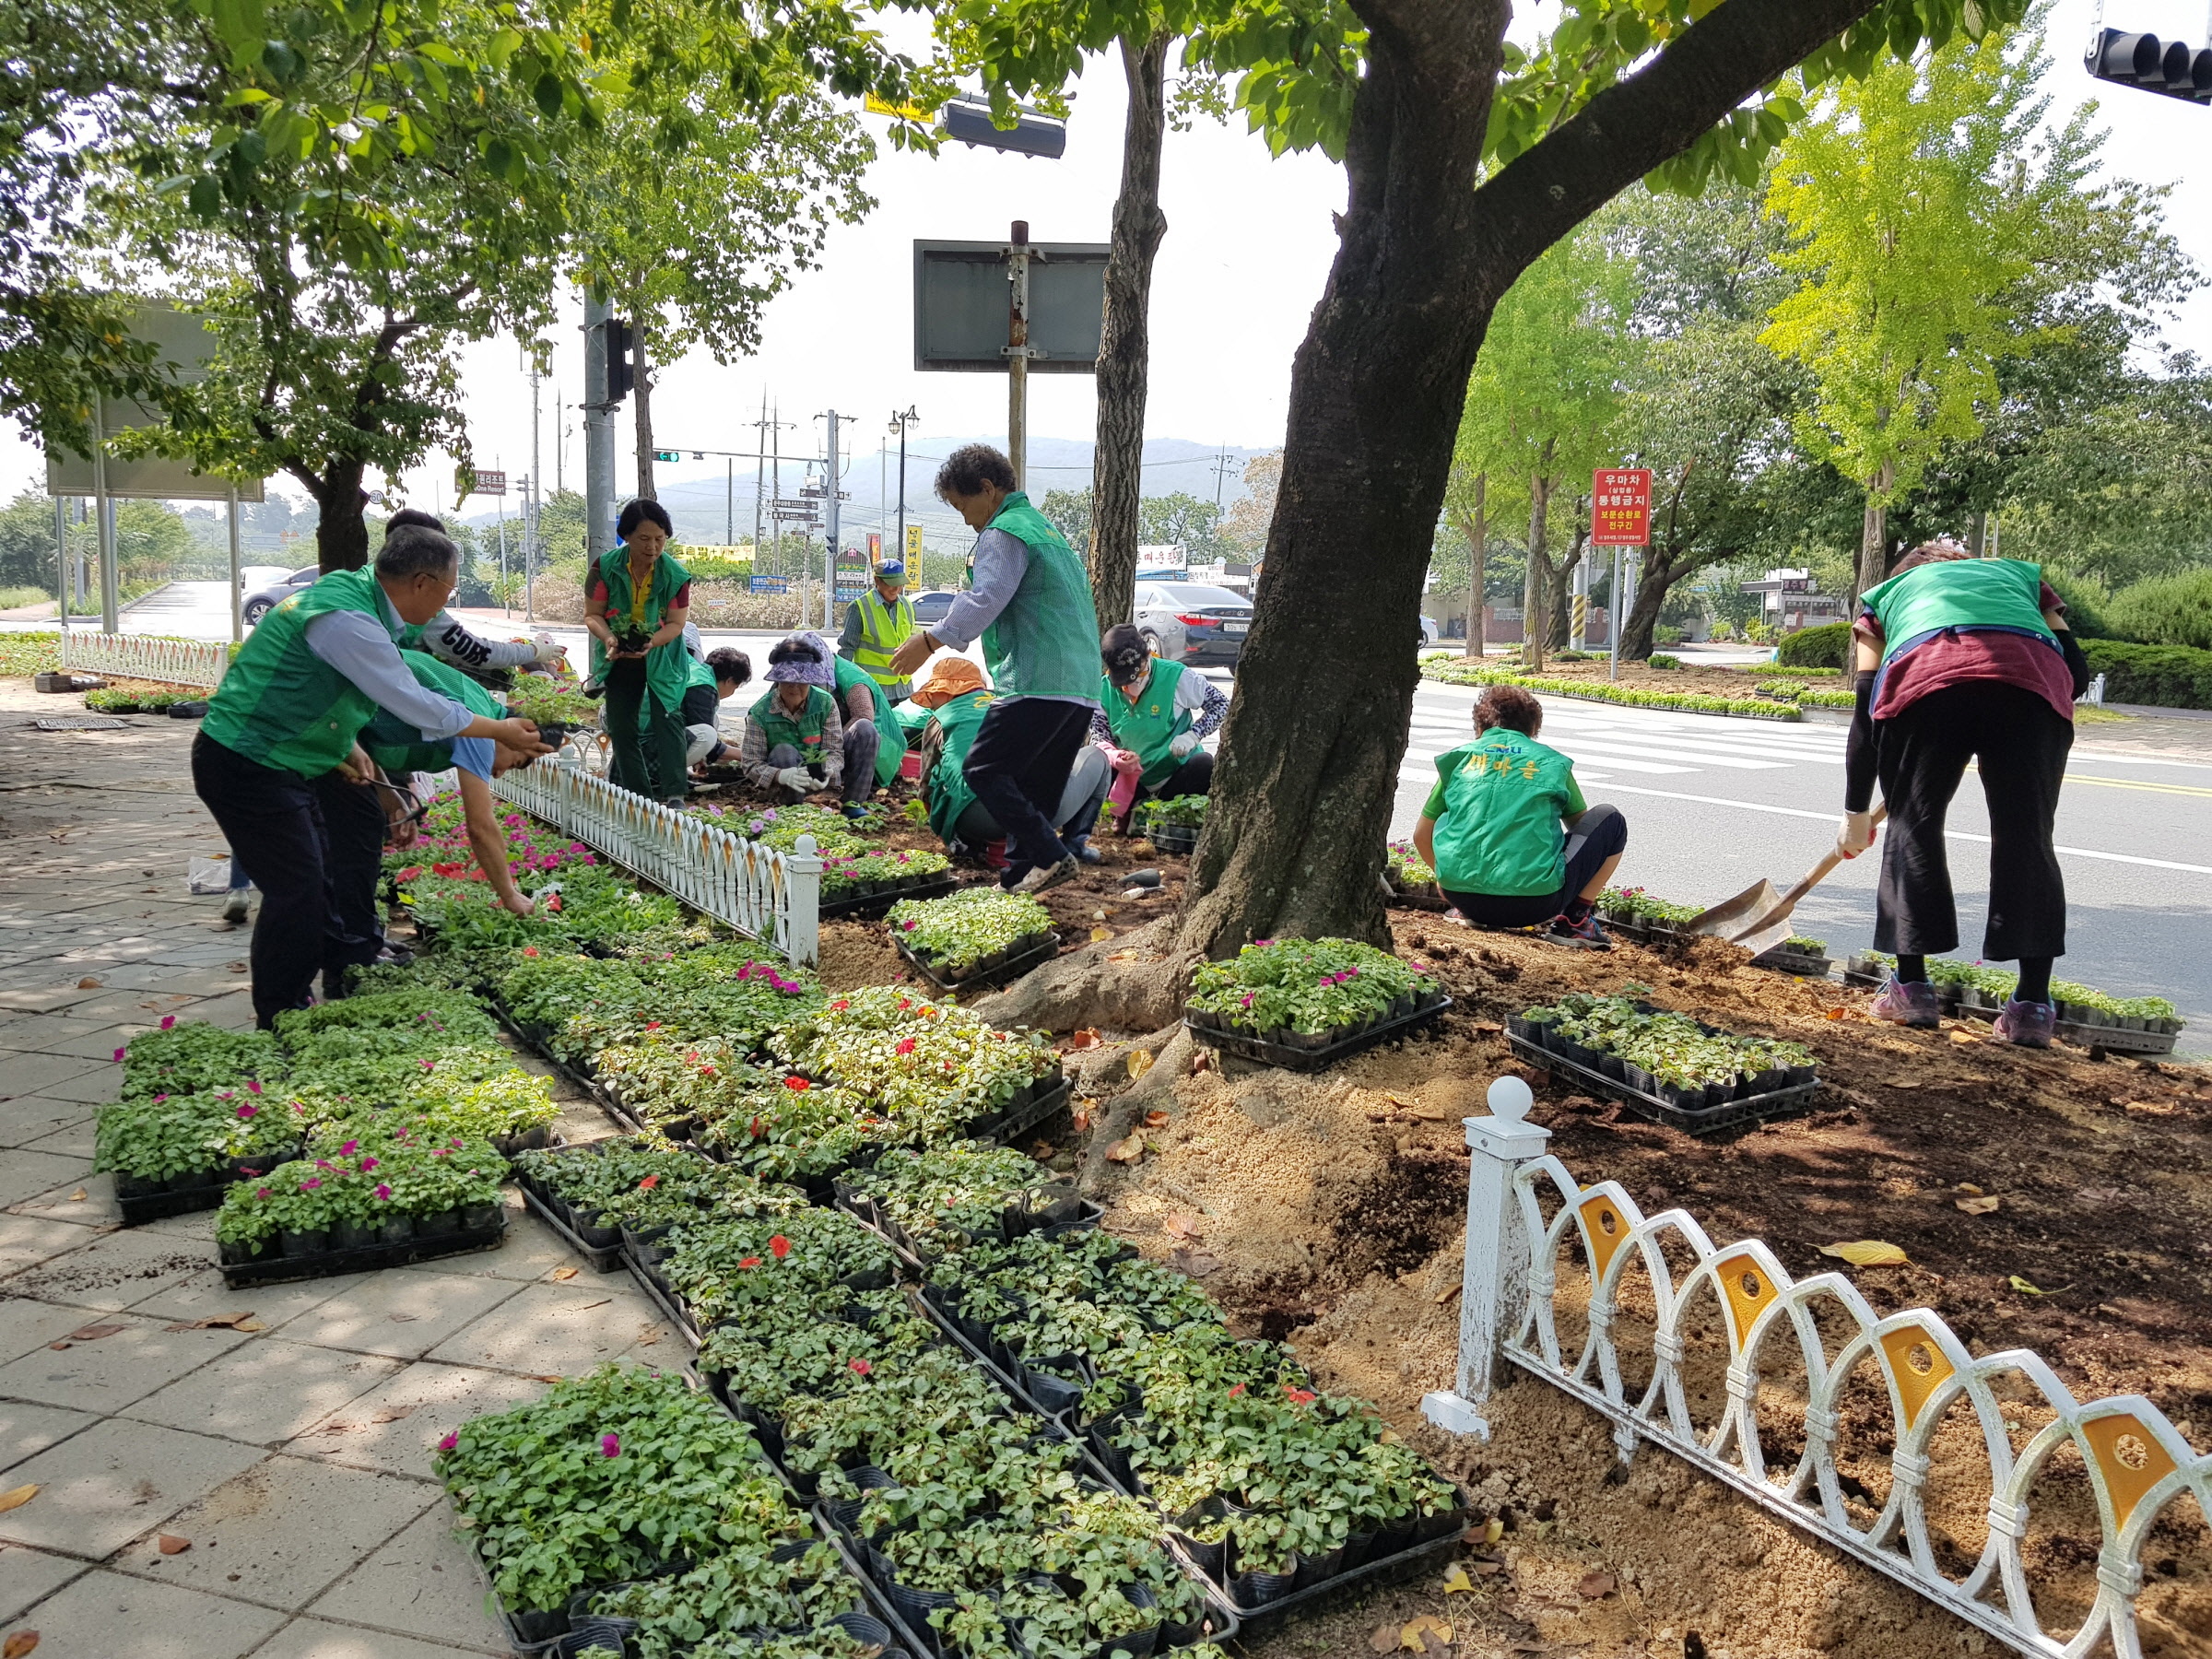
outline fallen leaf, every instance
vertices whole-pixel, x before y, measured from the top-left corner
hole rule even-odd
[[[0,1512],[6,1512],[20,1507],[35,1497],[41,1488],[34,1483],[18,1487],[0,1495]]]
[[[1136,959],[1137,953],[1134,948],[1109,954],[1107,960],[1111,962],[1124,962]]]
[[[1103,925],[1094,925],[1090,931],[1089,937],[1092,942],[1099,942],[1110,939],[1114,936],[1112,929]]]
[[[103,982],[97,978],[91,977],[80,978],[76,988],[83,989],[91,989],[103,988]]]
[[[1218,1258],[1209,1253],[1187,1248],[1177,1248],[1171,1253],[1171,1265],[1190,1277],[1202,1278],[1218,1270],[1220,1265]]]
[[[1443,1582],[1442,1588],[1444,1594],[1472,1593],[1474,1587],[1470,1578],[1462,1567],[1455,1565],[1448,1572]]]
[[[1078,1133],[1086,1133],[1090,1128],[1094,1113],[1094,1107],[1089,1101],[1077,1101],[1071,1109],[1071,1126]]]
[[[1907,1090],[1917,1089],[1920,1086],[1919,1082],[1913,1079],[1900,1078],[1890,1080],[1888,1086],[1893,1088]]]
[[[565,1282],[577,1277],[580,1270],[573,1266],[563,1266],[554,1270],[550,1276],[554,1280]]]
[[[96,1324],[84,1326],[68,1334],[68,1339],[73,1342],[91,1342],[124,1331],[129,1327],[121,1324]]]
[[[235,962],[229,965],[229,971],[235,973],[241,973],[249,971],[249,965],[244,962]]]
[[[1602,1571],[1594,1571],[1584,1575],[1577,1585],[1579,1594],[1589,1599],[1598,1599],[1613,1593],[1618,1587],[1615,1575]]]
[[[414,1414],[419,1407],[419,1403],[411,1403],[406,1405],[383,1407],[371,1414],[369,1420],[373,1425],[381,1425],[402,1420]]]
[[[2010,1288],[2018,1293],[2040,1297],[2050,1293],[2036,1287],[2020,1276],[2015,1275],[2009,1277],[2007,1281]]]
[[[1370,1649],[1378,1653],[1387,1653],[1394,1651],[1398,1643],[1398,1627],[1392,1623],[1385,1623],[1371,1633],[1369,1641]]]
[[[1198,1241],[1203,1239],[1202,1225],[1197,1219],[1182,1213],[1171,1213],[1165,1218],[1163,1229],[1171,1237],[1186,1243]]]
[[[416,1321],[421,1316],[410,1313],[393,1313],[387,1317],[390,1323],[408,1323]]]
[[[176,1535],[162,1534],[158,1536],[157,1546],[159,1552],[165,1556],[175,1556],[192,1548],[191,1540]]]
[[[1819,1247],[1820,1253],[1843,1260],[1852,1265],[1860,1266],[1909,1265],[1909,1257],[1901,1248],[1886,1241],[1872,1240],[1842,1242]]]
[[[229,1327],[236,1331],[249,1334],[259,1332],[267,1328],[265,1323],[250,1316],[236,1320]]]
[[[1402,1443],[1402,1437],[1397,1434],[1395,1430],[1384,1428],[1377,1436],[1377,1443],[1385,1444],[1395,1444]]]
[[[69,1202],[83,1202],[88,1198],[88,1194],[87,1188],[80,1187],[71,1194]]]
[[[10,1634],[0,1647],[0,1659],[22,1659],[37,1648],[41,1640],[40,1632],[33,1630],[21,1630]]]
[[[549,1384],[558,1384],[565,1381],[564,1377],[555,1374],[538,1375],[535,1380]]]
[[[55,1351],[65,1351],[74,1345],[65,1340],[56,1340],[48,1344],[49,1348]]]
[[[1084,1028],[1072,1032],[1067,1046],[1071,1049],[1080,1050],[1100,1046],[1101,1040],[1100,1033],[1097,1029]]]
[[[1152,1065],[1154,1057],[1150,1052],[1140,1048],[1132,1050],[1126,1057],[1125,1065],[1129,1077],[1133,1080],[1142,1077]]]
[[[1504,1532],[1504,1524],[1501,1517],[1492,1517],[1483,1527],[1483,1542],[1487,1544],[1496,1544],[1502,1539]]]
[[[1998,1196],[1983,1196],[1955,1200],[1955,1207],[1967,1214],[1978,1216],[1994,1212],[1999,1208],[2001,1201]]]
[[[637,1341],[638,1346],[654,1346],[662,1339],[663,1331],[656,1325],[648,1325],[641,1326]]]
[[[1847,1018],[1847,1011],[1844,1007],[1840,1006],[1830,1008],[1824,1017],[1828,1019],[1833,1021],[1841,1021]]]
[[[1044,1161],[1055,1156],[1057,1149],[1053,1144],[1048,1141],[1041,1140],[1032,1143],[1031,1155],[1040,1161]]]
[[[1956,1184],[1954,1190],[1971,1196],[1980,1196],[1983,1194],[1984,1189],[1974,1183],[1962,1182]]]
[[[1431,1300],[1437,1305],[1441,1305],[1453,1297],[1463,1293],[1464,1284],[1454,1283],[1437,1294]]]
[[[1417,1617],[1401,1627],[1399,1646],[1405,1651],[1419,1654],[1431,1654],[1447,1651],[1451,1644],[1451,1628],[1425,1614]]]
[[[1145,1126],[1150,1128],[1163,1127],[1171,1122],[1170,1114],[1163,1110],[1148,1110],[1143,1120]]]

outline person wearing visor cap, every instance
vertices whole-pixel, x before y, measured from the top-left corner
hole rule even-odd
[[[1110,794],[1119,828],[1125,831],[1136,798],[1164,799],[1209,794],[1214,757],[1200,747],[1201,739],[1217,730],[1226,716],[1230,701],[1218,688],[1184,665],[1153,657],[1135,626],[1122,623],[1107,630],[1100,644],[1105,673],[1100,690],[1101,711],[1092,717],[1091,740],[1111,752],[1117,778]]]
[[[827,650],[817,636],[803,633],[787,636],[770,651],[765,677],[769,688],[749,711],[737,762],[748,780],[780,804],[790,804],[816,792],[840,790],[844,780],[844,732]]]
[[[908,700],[912,688],[911,678],[892,667],[892,657],[913,635],[916,625],[912,602],[903,596],[907,573],[903,562],[892,556],[880,560],[874,569],[874,585],[848,605],[838,643],[838,654],[874,679],[892,706]]]

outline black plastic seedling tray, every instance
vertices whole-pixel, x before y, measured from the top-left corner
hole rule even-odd
[[[503,1212],[491,1227],[463,1228],[446,1234],[415,1236],[406,1241],[297,1255],[274,1253],[239,1262],[219,1264],[227,1288],[240,1288],[301,1279],[363,1272],[498,1248],[503,1243],[507,1224]]]
[[[1824,954],[1806,955],[1790,952],[1781,947],[1776,947],[1751,959],[1751,966],[1800,977],[1828,978],[1835,965],[1834,961]]]
[[[167,1187],[159,1191],[127,1194],[123,1190],[124,1178],[118,1176],[116,1196],[124,1228],[135,1227],[163,1218],[219,1208],[230,1186],[245,1176],[219,1174],[218,1166],[201,1173],[206,1177],[183,1187]],[[254,1160],[265,1169],[303,1157],[303,1145],[298,1145]]]
[[[622,1266],[623,1253],[619,1240],[610,1244],[594,1245],[586,1241],[568,1221],[531,1186],[518,1182],[526,1208],[540,1218],[570,1251],[581,1257],[595,1271],[604,1274]]]
[[[1649,1120],[1695,1135],[1711,1133],[1783,1115],[1807,1106],[1821,1084],[1817,1074],[1799,1082],[1699,1107],[1671,1101],[1655,1091],[1646,1091],[1624,1077],[1608,1074],[1594,1050],[1568,1054],[1545,1045],[1527,1032],[1527,1021],[1509,1020],[1507,1038],[1511,1050],[1529,1064],[1543,1070],[1568,1075],[1601,1097],[1617,1099]]]
[[[1406,1013],[1375,1022],[1315,1048],[1304,1048],[1277,1042],[1206,1023],[1185,1007],[1184,1023],[1197,1042],[1261,1065],[1300,1071],[1317,1071],[1438,1019],[1454,1006],[1450,996],[1438,992],[1434,1000]]]
[[[1162,854],[1188,857],[1194,850],[1195,843],[1201,832],[1200,829],[1185,826],[1163,826],[1142,831],[1144,837]]]
[[[2129,1055],[2156,1056],[2172,1053],[2181,1032],[2153,1031],[2062,1017],[2053,1028],[2056,1038],[2074,1046]],[[1943,1017],[1993,1021],[2000,1010],[1995,1006],[1965,1002],[1954,986],[1937,985],[1939,1007]],[[1887,980],[1886,971],[1871,973],[1846,968],[1843,976],[1846,984],[1876,990]]]
[[[903,900],[943,897],[959,889],[959,877],[951,869],[895,889],[885,889],[822,901],[818,908],[821,919],[854,918],[870,919],[881,915],[893,905]]]
[[[1041,1233],[1048,1237],[1094,1230],[1103,1218],[1104,1206],[1073,1194],[1041,1212],[1008,1206],[1000,1214],[1001,1237],[1008,1240]],[[841,1176],[834,1182],[835,1203],[885,1240],[909,1268],[925,1273],[932,1265],[905,1229],[879,1209],[872,1196],[852,1189]],[[1056,1213],[1063,1217],[1058,1221],[1051,1218]]]
[[[995,965],[982,967],[959,978],[945,977],[925,959],[910,950],[895,934],[891,940],[900,956],[914,971],[941,992],[949,994],[982,986],[1002,986],[1053,959],[1060,950],[1061,935],[1054,931],[1017,942]]]

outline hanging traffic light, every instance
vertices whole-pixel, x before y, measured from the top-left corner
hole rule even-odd
[[[2205,105],[2212,103],[2212,48],[2199,50],[2181,41],[2164,42],[2157,35],[2104,29],[2094,33],[2085,53],[2085,65],[2093,77]]]
[[[609,405],[618,402],[634,388],[634,367],[631,361],[632,335],[630,324],[621,319],[610,316],[604,324],[603,337],[606,370],[606,398]]]

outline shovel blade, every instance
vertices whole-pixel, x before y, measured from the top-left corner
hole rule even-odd
[[[1739,929],[1760,921],[1783,903],[1783,896],[1770,880],[1762,880],[1740,893],[1698,914],[1682,926],[1685,933],[1733,938]]]
[[[1747,949],[1755,958],[1783,943],[1793,935],[1790,914],[1784,912],[1780,915],[1763,919],[1732,936],[1732,941]]]

